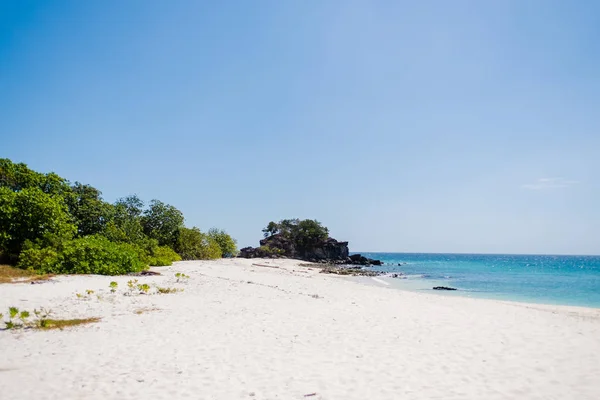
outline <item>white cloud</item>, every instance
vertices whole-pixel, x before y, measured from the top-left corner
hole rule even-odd
[[[523,184],[522,188],[533,190],[551,189],[564,188],[572,186],[579,183],[578,181],[574,180],[569,180],[562,178],[541,178],[533,183],[527,184]]]

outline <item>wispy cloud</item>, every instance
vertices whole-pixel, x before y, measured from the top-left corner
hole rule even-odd
[[[575,185],[579,183],[579,181],[573,180],[569,180],[562,178],[541,178],[533,183],[525,184],[522,185],[522,188],[533,190],[551,189],[566,188]]]

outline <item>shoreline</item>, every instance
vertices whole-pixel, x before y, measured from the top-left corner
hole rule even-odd
[[[397,283],[397,278],[388,278],[388,280],[383,280],[388,277],[384,275],[377,277],[354,277],[355,281],[370,285],[369,280],[374,281],[383,286],[378,286],[384,288],[388,288],[410,292],[418,294],[431,294],[439,296],[453,298],[457,297],[478,300],[494,301],[497,302],[522,304],[534,306],[542,306],[564,308],[569,308],[585,310],[595,310],[600,312],[600,307],[559,303],[537,302],[530,299],[518,300],[508,298],[500,298],[504,295],[498,295],[498,297],[486,296],[484,292],[467,291],[460,289],[451,292],[441,291],[434,291],[428,288],[410,288],[401,286],[407,286],[404,279]],[[415,281],[433,283],[430,281],[415,278],[409,281]],[[478,295],[483,292],[485,295]]]
[[[25,308],[48,307],[60,318],[101,318],[100,322],[61,331],[0,331],[0,344],[5,354],[0,366],[4,394],[10,399],[48,398],[133,399],[147,396],[210,399],[301,399],[308,395],[314,399],[395,399],[399,398],[522,399],[596,399],[600,393],[600,365],[596,362],[600,349],[600,309],[547,305],[413,292],[376,284],[365,284],[344,276],[320,274],[318,269],[300,265],[298,260],[264,259],[225,259],[213,261],[179,262],[170,267],[151,268],[163,275],[142,277],[61,276],[42,284],[0,284],[0,313],[10,306]],[[128,281],[134,279],[147,284],[184,290],[169,294],[126,295]],[[109,293],[110,281],[118,282],[118,293]],[[177,283],[175,273],[186,273],[190,278]],[[95,291],[89,298],[77,298],[76,293]]]

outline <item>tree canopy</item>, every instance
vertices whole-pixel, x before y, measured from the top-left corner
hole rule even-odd
[[[300,248],[306,248],[316,244],[328,238],[329,234],[329,230],[316,220],[307,219],[301,220],[297,218],[293,219],[286,219],[282,220],[277,223],[272,221],[262,230],[265,237],[280,235],[287,239],[291,240],[294,244]]]
[[[182,259],[205,259],[236,255],[237,251],[234,239],[223,230],[211,229],[207,235],[196,228],[185,228],[183,213],[175,207],[158,200],[152,200],[146,209],[144,202],[136,195],[126,196],[111,204],[103,200],[101,191],[87,184],[70,182],[54,173],[40,173],[32,170],[22,163],[14,163],[8,159],[0,159],[0,261],[9,262],[22,267],[44,272],[67,273],[119,274],[138,271],[150,265],[167,265]]]

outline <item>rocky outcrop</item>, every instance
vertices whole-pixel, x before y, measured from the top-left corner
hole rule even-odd
[[[325,240],[310,246],[299,247],[296,243],[280,234],[276,234],[268,237],[260,241],[260,247],[253,248],[247,247],[240,250],[239,257],[246,258],[278,258],[283,257],[299,259],[311,262],[320,263],[361,265],[382,265],[381,261],[367,258],[359,254],[349,255],[348,242],[340,242],[333,238],[329,238]]]
[[[379,260],[370,259],[363,256],[359,254],[355,254],[350,256],[349,257],[351,261],[351,264],[362,265],[368,265],[381,266],[382,262]]]
[[[358,276],[368,276],[373,277],[383,275],[384,273],[379,271],[375,271],[371,269],[365,269],[359,266],[352,266],[348,267],[332,265],[328,265],[321,269],[320,273],[329,274],[343,275]]]
[[[434,289],[432,290],[444,290],[453,291],[458,289],[450,287],[442,286],[437,286],[432,288]]]

